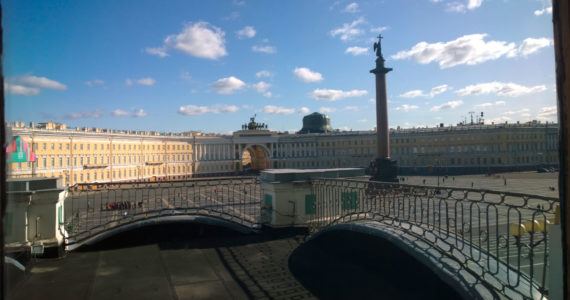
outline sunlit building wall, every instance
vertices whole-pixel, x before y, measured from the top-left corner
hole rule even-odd
[[[370,161],[375,158],[376,136],[374,131],[360,131],[296,134],[273,133],[268,130],[239,130],[231,136],[205,135],[196,132],[179,134],[150,132],[106,130],[95,128],[71,129],[62,124],[48,123],[26,126],[18,121],[8,126],[13,136],[20,136],[31,148],[37,157],[37,162],[13,163],[8,165],[8,177],[29,177],[34,176],[61,177],[65,185],[98,182],[176,180],[193,177],[230,175],[239,174],[252,169],[277,168],[309,168],[367,167]],[[391,157],[399,162],[400,174],[429,173],[452,174],[528,170],[532,170],[538,167],[554,167],[558,165],[557,149],[558,125],[550,123],[529,122],[522,124],[468,125],[448,127],[391,130]]]

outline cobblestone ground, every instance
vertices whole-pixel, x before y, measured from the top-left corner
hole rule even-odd
[[[439,186],[463,188],[486,189],[500,191],[530,194],[558,198],[558,172],[550,173],[524,172],[518,172],[514,173],[501,173],[489,175],[479,175],[439,176]],[[401,176],[406,179],[402,183],[418,185],[438,186],[438,176]]]

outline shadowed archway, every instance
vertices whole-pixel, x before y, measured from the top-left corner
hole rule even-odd
[[[244,171],[248,171],[249,170],[253,171],[257,171],[269,168],[271,167],[268,150],[263,147],[259,145],[251,145],[246,148],[242,154],[242,159],[241,164]]]

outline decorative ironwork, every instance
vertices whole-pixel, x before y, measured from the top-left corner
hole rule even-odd
[[[309,228],[313,232],[334,224],[364,220],[373,220],[402,229],[434,246],[444,253],[453,254],[455,259],[465,267],[469,272],[494,283],[491,287],[504,295],[517,295],[526,298],[543,298],[548,296],[548,281],[549,225],[554,219],[554,212],[558,199],[531,195],[484,190],[428,187],[343,179],[314,179],[311,185],[316,199],[313,204],[314,214],[309,215]]]
[[[102,232],[131,223],[166,216],[179,216],[184,215],[213,217],[236,223],[251,228],[259,228],[261,189],[255,177],[226,177],[220,178],[196,179],[185,181],[83,184],[71,187],[69,194],[64,203],[65,213],[65,222],[61,225],[65,229],[68,245],[81,242]]]

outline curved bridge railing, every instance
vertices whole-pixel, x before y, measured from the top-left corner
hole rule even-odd
[[[440,251],[449,253],[473,274],[485,279],[498,292],[511,298],[543,298],[548,296],[548,281],[549,225],[554,221],[555,207],[558,203],[558,199],[531,195],[483,190],[418,186],[344,179],[314,179],[312,183],[312,191],[315,198],[312,207],[313,214],[309,215],[309,229],[314,232],[331,225],[362,220],[376,220],[385,224],[403,229],[437,247]]]
[[[61,229],[65,233],[67,246],[73,245],[108,230],[143,220],[154,219],[165,216],[182,215],[207,216],[221,219],[254,229],[259,227],[261,190],[255,177],[227,177],[225,178],[208,178],[185,181],[144,182],[122,183],[104,183],[77,185],[71,188],[64,204],[64,211],[65,220],[60,220]]]

